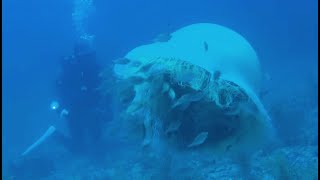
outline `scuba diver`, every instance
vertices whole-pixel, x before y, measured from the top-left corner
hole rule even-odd
[[[107,114],[105,110],[106,105],[101,100],[100,93],[97,89],[101,82],[99,75],[101,68],[96,59],[96,53],[88,41],[84,40],[80,40],[75,44],[73,55],[63,58],[61,62],[62,67],[62,71],[56,82],[56,92],[57,98],[51,103],[50,108],[58,114],[57,119],[38,140],[26,149],[22,154],[23,157],[41,144],[53,134],[55,138],[72,152],[88,155],[96,155],[101,154],[97,151],[104,151],[102,137],[103,127]]]
[[[101,70],[101,68],[96,59],[96,53],[88,41],[84,40],[80,40],[75,46],[73,55],[62,59],[62,72],[57,82],[56,88],[59,101],[67,112],[67,126],[69,130],[71,139],[69,145],[70,149],[74,152],[85,153],[90,153],[92,150],[100,148],[92,148],[101,141],[102,130],[104,121],[103,112],[104,106],[101,101],[100,93],[97,89],[101,82],[101,80],[98,75]]]

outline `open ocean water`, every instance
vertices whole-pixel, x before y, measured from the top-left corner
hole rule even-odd
[[[253,0],[193,0],[61,0],[52,1],[34,0],[2,0],[2,178],[6,180],[58,180],[169,179],[308,179],[318,179],[318,1],[284,0],[257,1]],[[196,78],[211,76],[202,87],[196,88]],[[243,102],[238,92],[244,93],[243,97],[253,101],[253,106]],[[151,43],[152,49],[140,47]],[[196,27],[190,30],[182,31],[184,27]],[[262,105],[262,110],[255,100],[254,96]],[[254,139],[267,134],[268,138]],[[197,74],[203,71],[207,72],[204,76]],[[228,29],[237,34],[233,40],[233,35]],[[248,42],[252,48],[246,49]],[[200,23],[209,23],[208,27]],[[142,51],[134,51],[138,47]],[[259,82],[250,80],[257,78]]]

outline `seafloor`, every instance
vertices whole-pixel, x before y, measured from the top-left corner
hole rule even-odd
[[[267,180],[276,179],[288,179],[307,180],[318,179],[318,146],[288,146],[276,148],[269,153],[261,151],[255,153],[249,161],[242,160],[240,156],[238,160],[226,158],[209,157],[200,153],[190,152],[182,153],[178,155],[173,155],[168,158],[168,155],[158,156],[155,154],[144,152],[137,148],[125,148],[119,149],[115,152],[111,153],[102,160],[99,164],[87,159],[71,158],[63,154],[58,158],[61,162],[53,172],[48,176],[40,179],[47,180],[106,180],[110,179],[121,180],[141,180],[174,179],[183,180],[192,179],[197,180],[220,179],[263,179]]]

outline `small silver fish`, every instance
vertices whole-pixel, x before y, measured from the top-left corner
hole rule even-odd
[[[157,35],[157,36],[154,40],[153,38],[153,42],[168,42],[172,37],[173,36],[169,33],[164,33]]]
[[[134,67],[139,67],[142,63],[138,61],[131,61],[131,65]]]
[[[191,144],[188,145],[188,149],[189,148],[200,145],[204,143],[208,136],[208,132],[202,132],[196,136]]]
[[[204,41],[204,44],[203,42],[205,52],[209,51],[208,50],[208,45],[206,41]]]
[[[166,131],[165,130],[165,134],[166,134],[177,131],[180,127],[181,125],[181,121],[177,120],[172,122],[171,122],[168,127]]]
[[[146,80],[142,77],[137,76],[133,76],[129,78],[129,81],[134,84],[140,84],[144,82]]]
[[[170,89],[170,87],[168,83],[164,83],[162,87],[162,89],[161,93],[164,93],[169,91]]]
[[[179,108],[179,109],[183,111],[187,109],[189,106],[191,102],[187,102],[185,103],[180,105]]]
[[[144,130],[144,138],[142,144],[143,147],[149,145],[151,143],[152,139],[153,130],[152,127],[152,121],[151,116],[149,111],[147,110],[145,113],[144,122],[143,120]]]
[[[155,64],[149,63],[147,64],[142,66],[139,70],[139,71],[146,72]]]
[[[168,93],[171,100],[174,100],[176,95],[175,96],[175,91],[171,88],[170,88]]]
[[[189,93],[182,96],[172,105],[172,108],[174,108],[178,106],[181,106],[182,110],[184,110],[188,107],[191,102],[193,102],[198,101],[202,99],[204,95],[202,92],[198,92],[196,93]]]
[[[178,81],[185,83],[192,81],[195,77],[195,74],[192,72],[186,72],[184,73],[179,75],[177,78]]]
[[[116,64],[120,64],[125,65],[123,64],[127,64],[131,61],[127,58],[117,58],[119,59],[115,59],[113,62]]]
[[[149,69],[148,74],[151,76],[155,76],[165,73],[166,71],[165,65],[159,64],[155,64]]]
[[[221,73],[221,72],[217,70],[217,71],[214,72],[213,80],[214,79],[216,81],[220,79]]]

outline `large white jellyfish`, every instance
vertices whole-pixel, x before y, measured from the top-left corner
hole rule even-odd
[[[116,87],[119,101],[123,108],[122,115],[125,123],[139,125],[143,134],[142,145],[152,144],[156,135],[171,146],[181,149],[204,149],[213,152],[222,152],[250,150],[262,145],[272,133],[271,121],[257,95],[259,91],[261,78],[261,72],[259,60],[252,46],[239,34],[223,26],[207,23],[200,23],[187,26],[167,35],[167,41],[155,42],[151,44],[140,46],[132,50],[123,58],[116,60],[113,70],[117,81]]]

